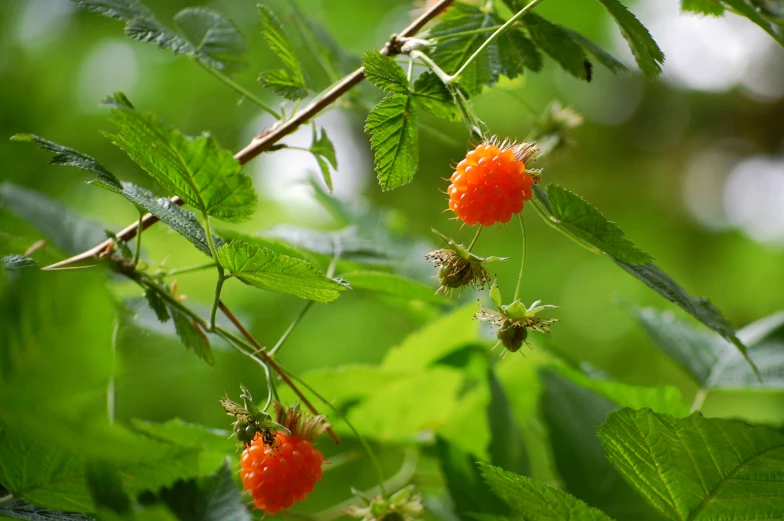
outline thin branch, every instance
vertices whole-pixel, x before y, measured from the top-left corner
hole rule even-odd
[[[269,355],[264,348],[242,324],[228,307],[223,303],[219,301],[219,308],[224,314],[249,342],[256,349],[252,354],[256,357],[260,358],[264,363],[268,364],[295,393],[302,402],[313,414],[318,415],[318,411],[291,380],[285,372]],[[339,444],[339,439],[330,426],[326,431],[335,443]],[[216,328],[217,332],[221,332],[221,328]]]
[[[242,166],[263,152],[273,149],[276,143],[291,133],[334,102],[364,79],[364,69],[360,67],[333,86],[287,121],[278,123],[255,138],[244,148],[233,156]],[[452,4],[455,0],[441,0],[420,16],[400,33],[391,37],[380,52],[390,56],[400,53],[399,39],[412,36],[431,20]],[[85,260],[94,258],[114,242],[111,238],[93,248],[75,256],[44,268],[44,270],[61,268]],[[136,236],[139,223],[135,222],[116,234],[117,238],[126,242]],[[157,222],[157,217],[147,214],[142,220],[141,229],[145,229]],[[185,202],[175,195],[170,202],[182,206]]]

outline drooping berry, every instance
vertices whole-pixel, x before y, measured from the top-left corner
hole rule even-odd
[[[534,179],[525,169],[525,162],[537,152],[536,146],[530,143],[512,144],[490,141],[479,145],[473,150],[468,152],[464,160],[460,161],[450,179],[451,183],[447,192],[449,196],[449,207],[463,223],[470,225],[478,223],[488,227],[496,222],[507,223],[513,215],[522,211],[524,202],[531,198]]]
[[[302,501],[313,489],[322,476],[323,455],[318,449],[314,448],[310,440],[278,431],[275,436],[275,443],[271,445],[265,443],[261,435],[257,435],[241,456],[241,478],[244,488],[250,491],[257,508],[271,514],[276,514],[279,510],[290,508],[295,501]]]
[[[522,325],[506,318],[497,331],[496,336],[503,346],[511,352],[516,352],[521,348],[528,335],[528,330]]]
[[[265,436],[266,431],[257,434],[243,452],[240,459],[241,465],[240,475],[244,488],[251,493],[257,508],[271,515],[290,507],[297,501],[302,501],[313,489],[322,476],[322,466],[324,458],[321,452],[313,446],[312,441],[329,426],[324,420],[323,416],[305,416],[298,406],[287,407],[275,402],[275,420],[280,428],[274,432],[274,436]]]

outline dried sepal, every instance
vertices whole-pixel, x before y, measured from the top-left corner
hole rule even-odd
[[[301,410],[298,403],[292,406],[286,406],[278,402],[273,402],[275,413],[275,421],[287,430],[294,436],[305,439],[312,440],[316,438],[330,427],[324,415],[312,415]]]
[[[274,421],[271,415],[264,411],[259,410],[253,401],[250,393],[245,387],[241,386],[241,397],[244,402],[243,406],[225,396],[218,401],[228,415],[236,418],[232,425],[233,434],[237,439],[241,448],[247,447],[258,433],[266,444],[272,446],[275,442],[275,433],[280,430],[287,431],[285,427],[278,422]]]
[[[536,315],[543,310],[558,308],[553,305],[541,305],[541,301],[536,301],[528,308],[519,299],[507,305],[500,305],[496,302],[497,310],[491,310],[480,303],[475,318],[481,321],[487,321],[492,326],[499,328],[496,333],[498,340],[496,346],[501,344],[510,352],[517,352],[526,341],[529,331],[549,333],[551,324],[559,321],[554,318],[544,318]]]
[[[431,230],[446,243],[447,247],[428,253],[425,258],[439,268],[436,276],[441,284],[435,293],[450,294],[455,289],[459,289],[469,285],[475,289],[484,289],[485,284],[489,283],[492,279],[483,264],[491,262],[508,260],[507,258],[495,257],[480,257],[472,253],[461,244],[433,229]]]

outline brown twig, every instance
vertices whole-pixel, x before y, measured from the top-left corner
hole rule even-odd
[[[233,156],[242,166],[263,152],[273,149],[276,143],[294,131],[331,104],[364,79],[364,68],[361,67],[348,75],[286,121],[281,121],[252,140],[248,145]],[[380,52],[386,55],[392,56],[400,53],[400,39],[412,36],[431,20],[452,4],[455,0],[441,0],[421,15],[400,33],[392,36]],[[43,268],[45,270],[61,269],[84,260],[95,258],[115,241],[108,239],[102,243],[80,254]],[[138,220],[116,234],[117,239],[128,242],[137,235]],[[142,230],[146,229],[160,220],[151,214],[146,214],[142,220]],[[184,201],[176,195],[170,199],[174,204],[183,205]]]
[[[257,350],[252,354],[258,357],[278,374],[283,381],[290,387],[302,402],[313,414],[318,415],[319,413],[315,407],[304,395],[285,373],[281,367],[270,357],[264,348],[243,325],[228,307],[220,300],[219,308],[224,314],[240,332]],[[326,431],[333,441],[338,445],[340,440],[331,427],[327,427]]]

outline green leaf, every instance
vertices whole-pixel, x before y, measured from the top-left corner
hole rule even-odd
[[[409,83],[405,72],[393,59],[382,54],[377,50],[368,50],[362,55],[363,60],[364,74],[367,79],[377,87],[387,92],[396,93],[407,94],[409,90]]]
[[[587,51],[596,58],[596,60],[604,66],[614,74],[627,74],[630,72],[627,67],[613,56],[594,43],[594,42],[582,35],[574,31],[567,29],[573,40],[578,43]]]
[[[374,389],[372,393],[349,411],[348,418],[360,433],[381,442],[411,442],[417,440],[423,431],[435,431],[449,420],[456,410],[459,403],[459,391],[463,385],[464,377],[460,371],[441,367],[433,367],[425,371],[413,372],[406,378],[392,383],[388,386]]]
[[[594,207],[578,195],[554,184],[550,184],[547,188],[547,198],[549,209],[552,215],[551,219],[580,239],[596,247],[605,253],[618,260],[631,264],[640,264],[652,261],[652,257],[635,246],[613,222],[609,221]]]
[[[682,366],[703,389],[746,389],[751,388],[784,389],[784,378],[780,369],[784,363],[784,313],[780,312],[749,325],[737,332],[738,336],[748,348],[749,357],[759,369],[762,378],[760,382],[753,371],[734,345],[715,333],[700,329],[678,319],[671,313],[647,309],[634,308],[633,313],[644,327],[655,344]]]
[[[312,135],[312,142],[310,151],[316,159],[325,182],[331,193],[333,186],[329,166],[331,165],[332,169],[337,169],[337,160],[334,146],[327,134],[324,128],[317,130],[314,125]]]
[[[371,147],[375,154],[375,167],[382,190],[391,190],[407,184],[412,181],[417,169],[419,160],[418,139],[418,114],[410,96],[402,94],[391,94],[385,98],[369,113],[366,121],[365,130],[371,137]]]
[[[93,518],[81,513],[65,512],[46,509],[26,502],[16,498],[12,498],[8,500],[0,503],[0,517],[5,517],[30,521],[94,521]]]
[[[449,354],[464,346],[477,340],[478,322],[472,318],[477,308],[473,302],[459,308],[428,324],[423,328],[409,335],[400,345],[390,349],[387,353],[382,364],[383,368],[404,370],[423,369],[432,365]]]
[[[636,411],[625,409],[611,414],[607,422],[598,429],[598,435],[607,452],[608,459],[648,501],[669,519],[676,521],[701,521],[735,519],[776,519],[784,517],[784,434],[765,427],[753,427],[737,421],[704,418],[698,413],[681,420],[644,410]]]
[[[345,279],[353,288],[410,300],[416,300],[443,305],[450,303],[447,299],[435,293],[434,288],[393,273],[368,271],[355,271],[341,274],[341,278]]]
[[[92,172],[97,176],[93,182],[103,187],[113,191],[121,191],[122,187],[119,180],[107,169],[103,165],[93,158],[89,156],[72,149],[47,140],[39,136],[31,134],[16,134],[11,139],[15,141],[34,142],[38,143],[41,148],[53,154],[50,164],[62,166],[71,166]]]
[[[182,481],[175,484],[172,488],[162,491],[161,498],[178,518],[184,521],[250,521],[252,518],[245,504],[245,500],[233,480],[230,462],[226,460],[223,465],[214,475],[196,480]]]
[[[618,0],[598,0],[607,10],[617,23],[623,36],[627,41],[643,73],[650,78],[656,78],[661,72],[661,65],[664,61],[664,54],[653,39],[648,31],[632,13]]]
[[[18,254],[12,254],[1,257],[0,261],[3,269],[12,272],[17,272],[26,268],[33,268],[38,267],[38,263],[34,259]]]
[[[562,26],[553,23],[533,13],[529,13],[522,18],[535,45],[551,57],[568,73],[582,80],[590,80],[589,65],[583,48],[574,40],[570,32]]]
[[[49,164],[64,166],[73,166],[94,173],[96,177],[89,183],[121,195],[138,207],[145,210],[158,218],[190,241],[202,252],[211,256],[205,232],[194,215],[165,198],[160,198],[148,190],[129,183],[118,180],[108,169],[95,159],[85,154],[34,135],[28,134],[15,135],[13,139],[19,141],[36,141],[43,149],[55,154]]]
[[[267,290],[291,294],[298,297],[324,303],[334,301],[345,287],[326,277],[316,268],[306,261],[278,254],[269,249],[258,245],[240,241],[233,241],[218,249],[218,260],[235,277],[247,284]]]
[[[595,434],[596,427],[606,421],[609,413],[624,406],[639,407],[652,407],[665,412],[673,411],[684,416],[689,412],[676,388],[672,387],[653,388],[633,386],[618,382],[592,379],[577,371],[561,367],[551,367],[539,371],[544,390],[540,396],[539,409],[545,422],[554,461],[567,490],[577,498],[619,519],[633,519],[639,521],[660,521],[660,516],[623,479],[619,473],[606,459],[604,449]]]
[[[530,475],[530,463],[520,428],[513,414],[512,406],[503,387],[491,366],[487,372],[488,381],[490,390],[490,401],[487,411],[491,435],[489,447],[490,460],[492,464],[509,471],[525,475]]]
[[[776,40],[780,45],[784,46],[784,34],[781,29],[762,16],[756,7],[743,0],[721,0],[729,8],[752,21],[764,30]]]
[[[152,43],[178,54],[184,54],[194,57],[207,66],[223,72],[232,73],[244,68],[246,64],[244,56],[248,48],[241,34],[233,23],[218,12],[205,8],[188,8],[175,15],[175,21],[185,36],[185,39],[161,23],[150,10],[140,0],[77,0],[79,7],[124,22],[126,35],[133,39],[148,43]]]
[[[168,305],[168,309],[173,321],[176,332],[184,346],[188,349],[193,350],[196,355],[210,365],[214,365],[214,358],[210,344],[205,332],[190,317],[177,307],[172,305]]]
[[[369,258],[388,259],[391,253],[376,243],[361,236],[356,226],[348,226],[342,229],[334,231],[323,231],[289,225],[277,225],[263,235],[268,238],[280,240],[301,249],[330,257],[334,256],[336,249],[340,251],[341,258],[361,260]]]
[[[191,44],[159,22],[150,9],[138,0],[77,0],[79,7],[125,23],[125,32],[128,37],[144,42],[156,44],[161,48],[170,50],[177,54],[193,54],[193,48]]]
[[[58,446],[64,433],[62,429],[45,441],[40,436],[40,430],[21,430],[18,423],[12,431],[8,424],[3,424],[0,433],[0,447],[3,457],[0,461],[0,484],[17,498],[51,509],[88,512],[94,511],[94,504],[89,492],[86,479],[86,465],[89,457],[103,457],[115,464],[121,477],[124,488],[133,496],[147,490],[154,492],[179,480],[197,475],[197,451],[156,442],[131,434],[118,426],[86,432],[87,436],[73,443],[73,449]],[[50,428],[55,428],[57,424],[50,424]]]
[[[88,460],[86,466],[86,478],[87,486],[100,517],[103,519],[105,514],[110,513],[122,518],[127,518],[131,512],[132,505],[129,495],[125,492],[120,474],[117,468],[112,462],[101,460]]]
[[[171,318],[166,302],[161,298],[157,292],[147,289],[145,292],[144,296],[149,306],[153,311],[160,322],[165,323]]]
[[[193,48],[193,54],[203,63],[217,70],[228,73],[238,72],[247,66],[245,55],[248,50],[248,46],[239,30],[233,22],[215,10],[203,7],[191,7],[180,11],[173,17],[176,24]]]
[[[164,223],[191,242],[201,252],[211,257],[211,254],[205,231],[194,214],[172,202],[167,198],[158,196],[146,189],[127,182],[122,182],[122,191],[118,193],[137,206],[160,219]],[[216,246],[223,243],[219,238],[213,236]]]
[[[442,15],[439,22],[430,32],[430,36],[439,40],[431,55],[435,62],[448,74],[454,74],[472,54],[478,49],[491,33],[478,33],[466,35],[461,33],[499,26],[504,22],[491,12],[485,12],[472,5],[457,3]],[[523,67],[536,71],[541,69],[542,64],[541,57],[533,44],[518,31],[507,31],[500,36],[470,64],[460,77],[459,84],[470,95],[478,94],[484,85],[493,86],[501,75],[514,78],[523,72]]]
[[[308,93],[306,82],[300,65],[278,19],[270,9],[262,5],[258,5],[257,7],[262,26],[262,35],[269,46],[283,63],[285,68],[265,72],[260,75],[259,81],[266,86],[287,99],[295,101],[307,97]]]
[[[668,300],[677,305],[730,342],[738,349],[760,380],[759,372],[757,368],[749,357],[746,347],[738,337],[732,325],[706,297],[692,297],[671,278],[652,263],[640,265],[631,265],[616,259],[612,259],[621,267]]]
[[[449,120],[456,121],[460,119],[459,113],[456,107],[451,94],[447,88],[439,78],[433,73],[428,71],[421,74],[414,83],[412,94],[415,104],[422,109],[431,113],[438,117]]]
[[[256,209],[257,200],[250,178],[241,173],[241,166],[228,150],[221,148],[215,139],[207,135],[195,137],[186,136],[176,129],[166,124],[153,114],[136,111],[122,94],[117,94],[107,102],[113,106],[111,121],[117,130],[106,135],[164,187],[207,215],[233,222],[248,220]]]
[[[446,483],[446,487],[454,504],[455,512],[463,518],[467,514],[483,513],[490,514],[505,515],[510,512],[508,507],[495,495],[481,478],[475,457],[471,454],[462,451],[439,436],[433,449]]]
[[[720,16],[724,14],[725,10],[723,6],[721,5],[720,0],[681,0],[681,10],[688,12],[693,12],[705,15],[709,15]]]
[[[0,186],[0,207],[10,212],[29,223],[39,230],[48,241],[67,254],[74,255],[90,248],[106,239],[105,226],[81,216],[54,200],[37,192],[5,181]]]
[[[613,521],[609,516],[566,493],[529,478],[517,475],[487,464],[479,463],[479,467],[484,480],[497,495],[510,506],[517,519],[528,521],[560,521],[573,519],[583,521]]]

